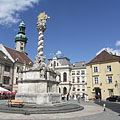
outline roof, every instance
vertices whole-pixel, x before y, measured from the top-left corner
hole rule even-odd
[[[8,61],[12,63],[12,61],[7,57],[9,56],[6,56],[0,49],[0,59],[3,61]]]
[[[61,59],[58,59],[59,63],[62,65],[70,65],[71,64],[69,60],[65,58]]]
[[[88,63],[87,64],[87,65],[96,63],[109,62],[116,61],[120,61],[120,56],[113,55],[112,53],[109,53],[105,50],[103,51],[99,54],[93,59]]]
[[[60,59],[68,59],[66,60],[70,61],[70,59],[66,57],[61,57],[53,56],[55,57],[59,60]],[[51,59],[47,59],[49,60],[53,60],[53,58]]]
[[[17,51],[18,50],[14,50],[5,46],[4,46],[14,60],[18,59],[18,62],[23,64],[26,63],[28,65],[30,65],[30,62],[32,66],[33,62],[25,53]]]
[[[70,60],[69,58],[65,57],[56,57],[57,61],[62,65],[71,65]],[[54,59],[48,59],[47,65],[51,64],[50,63],[50,61],[54,61]]]
[[[22,21],[19,25],[19,27],[26,27],[24,21]]]
[[[86,68],[86,63],[84,62],[77,62],[72,65],[74,69],[75,68]]]

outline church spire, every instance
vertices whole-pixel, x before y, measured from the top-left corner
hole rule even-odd
[[[25,24],[23,20],[19,25],[19,31],[17,35],[15,37],[15,49],[18,51],[26,53],[25,52],[27,51],[25,51],[27,40],[27,38],[25,34],[26,25]]]

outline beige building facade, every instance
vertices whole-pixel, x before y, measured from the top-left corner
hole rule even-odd
[[[120,56],[117,56],[107,52],[107,51],[104,50],[87,64],[86,68],[87,72],[87,91],[89,99],[96,98],[94,97],[98,98],[100,96],[102,100],[106,100],[107,97],[114,95],[120,95]]]

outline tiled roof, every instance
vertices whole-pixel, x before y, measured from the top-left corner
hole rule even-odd
[[[0,59],[4,61],[8,61],[12,63],[12,62],[0,49]]]
[[[87,65],[95,63],[108,62],[116,61],[120,61],[120,56],[113,55],[112,53],[108,53],[108,52],[104,50],[105,51],[103,51],[99,54],[93,59],[88,63],[87,64]]]
[[[25,64],[30,65],[30,62],[32,66],[33,62],[32,61],[25,53],[14,50],[5,46],[4,46],[14,60],[18,59],[19,64],[20,63],[24,63],[22,64],[27,63]]]

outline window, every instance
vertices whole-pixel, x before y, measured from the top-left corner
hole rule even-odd
[[[80,91],[80,85],[77,86],[77,91]]]
[[[67,82],[67,73],[65,71],[63,74],[63,82]]]
[[[77,83],[80,83],[80,77],[77,77]]]
[[[75,75],[75,71],[72,71],[72,75]]]
[[[75,77],[72,77],[72,83],[75,83]]]
[[[80,91],[80,88],[78,88],[77,91]]]
[[[51,66],[52,68],[52,64],[51,62]]]
[[[21,70],[19,69],[21,68],[17,67],[17,73]]]
[[[58,62],[57,65],[58,66],[59,66]]]
[[[74,87],[76,86],[73,86],[73,90],[74,92],[76,88]]]
[[[108,82],[109,84],[112,83],[112,76],[108,76]]]
[[[80,75],[80,71],[77,71],[77,75]]]
[[[56,61],[54,61],[54,66],[56,66]]]
[[[3,79],[3,84],[9,84],[10,77],[4,76]]]
[[[23,50],[23,47],[20,47],[20,50]]]
[[[83,70],[81,70],[81,75],[85,75],[85,71]]]
[[[16,76],[16,84],[18,84],[18,78]]]
[[[6,65],[5,66],[5,71],[10,72],[10,66]]]
[[[108,92],[109,92],[109,96],[113,96],[114,95],[113,90],[114,89],[109,89]]]
[[[107,67],[107,71],[112,71],[111,66],[112,65],[108,65]]]
[[[22,45],[23,45],[22,41],[21,44]]]
[[[99,84],[99,82],[98,77],[94,77],[94,84]]]
[[[82,89],[82,91],[85,91],[85,89]]]
[[[94,67],[94,72],[98,72],[98,67]]]
[[[82,77],[82,83],[86,82],[85,81],[85,77]]]

